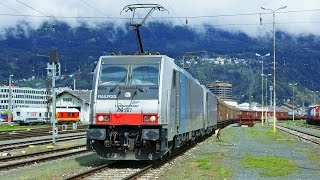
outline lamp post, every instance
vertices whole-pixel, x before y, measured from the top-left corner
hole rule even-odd
[[[289,83],[289,86],[293,86],[292,87],[293,96],[292,94],[293,108],[293,122],[295,117],[294,113],[295,109],[294,104],[294,86],[295,86],[298,84],[296,83],[293,84]]]
[[[315,98],[315,93],[318,93],[318,91],[311,91],[313,94],[313,105],[317,104],[316,103]]]
[[[8,107],[9,105],[8,109],[9,113],[8,111],[8,125],[11,125],[11,118],[12,104],[12,92],[11,83],[13,75],[9,75],[9,96]]]
[[[264,119],[263,113],[264,103],[264,99],[263,90],[264,92],[263,88],[264,90],[263,83],[264,70],[263,72],[264,68],[263,67],[263,58],[271,55],[270,54],[270,53],[263,55],[263,56],[257,53],[256,54],[257,57],[261,57],[262,63],[261,62],[262,66],[262,70],[261,72],[262,80],[261,87],[262,85],[261,96],[261,106],[262,104],[261,110],[262,108],[261,115],[261,122],[263,127]]]
[[[273,93],[274,99],[273,116],[273,128],[274,134],[276,131],[276,85],[275,81],[276,77],[276,71],[275,62],[276,58],[275,41],[275,12],[279,10],[287,8],[287,6],[284,6],[274,10],[270,9],[269,9],[262,7],[260,8],[263,10],[271,11],[273,14],[273,68],[274,72],[273,77],[273,88],[274,86]]]
[[[265,77],[265,88],[266,86],[265,90],[266,88],[265,93],[266,107],[268,107],[268,104],[267,101],[268,103],[268,90],[267,86],[268,88],[267,84],[268,86],[267,80],[268,76],[271,76],[271,74],[264,74],[261,76]],[[267,112],[268,108],[267,109],[265,113],[265,117],[267,121]],[[271,107],[271,104],[270,105]]]

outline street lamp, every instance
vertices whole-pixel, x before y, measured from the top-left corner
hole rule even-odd
[[[263,114],[264,102],[263,98],[264,100],[263,90],[264,92],[263,87],[264,89],[263,84],[263,76],[264,74],[263,69],[264,71],[263,64],[263,58],[271,55],[270,54],[270,53],[263,55],[263,56],[257,53],[256,54],[257,57],[261,57],[262,63],[262,71],[261,75],[262,77],[262,81],[261,86],[262,84],[261,99],[261,105],[262,105],[261,109],[262,109],[261,113],[261,117],[262,127],[263,125],[264,119]]]
[[[316,103],[315,98],[315,93],[318,93],[318,91],[312,91],[313,95],[313,105],[317,104]]]
[[[274,99],[273,116],[273,128],[274,134],[276,131],[276,86],[275,88],[276,84],[275,82],[276,76],[276,71],[275,62],[276,58],[275,47],[275,12],[279,10],[287,8],[287,6],[283,6],[275,10],[269,9],[262,7],[260,8],[263,10],[271,11],[273,14],[273,60],[273,67],[274,73],[273,80],[273,84],[274,90],[273,88],[274,95]]]
[[[8,125],[11,125],[11,118],[12,104],[12,92],[11,83],[13,75],[9,75],[9,97],[8,106],[9,104],[8,111],[9,111],[8,114]]]
[[[267,121],[267,116],[268,106],[268,102],[267,104],[268,100],[268,87],[267,89],[268,85],[267,80],[268,76],[271,76],[273,74],[262,74],[262,76],[266,78],[265,81],[265,88],[266,86],[265,94],[265,98],[266,102],[265,100],[266,104],[267,110],[266,109],[265,116],[265,117]],[[271,104],[270,105],[271,107]]]
[[[295,109],[294,102],[294,86],[295,86],[298,84],[296,83],[293,84],[289,83],[289,86],[293,86],[292,87],[293,96],[292,94],[293,108],[293,122],[295,117],[294,113]]]

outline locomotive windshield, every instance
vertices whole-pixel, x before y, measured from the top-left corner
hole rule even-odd
[[[132,67],[131,80],[130,85],[158,85],[159,72],[158,65],[132,65]]]
[[[105,86],[112,85],[125,85],[127,81],[127,78],[128,70],[126,66],[112,65],[113,66],[108,65],[104,65],[102,68],[102,70],[100,76],[100,80],[99,85]]]
[[[159,66],[158,64],[156,65],[102,65],[100,75],[99,82],[99,86],[127,86],[125,85],[134,86],[138,85],[141,86],[145,86],[143,85],[151,86],[158,85],[159,79]]]

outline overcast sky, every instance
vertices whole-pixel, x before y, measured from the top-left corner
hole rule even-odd
[[[67,22],[74,27],[78,26],[81,22],[85,22],[94,27],[109,20],[119,26],[124,24],[124,22],[128,22],[132,14],[131,12],[122,12],[120,15],[121,10],[128,4],[149,3],[154,3],[159,4],[166,8],[169,12],[163,12],[155,11],[147,22],[157,21],[162,22],[170,21],[177,25],[188,26],[195,29],[201,29],[203,24],[210,24],[220,28],[232,31],[241,31],[254,36],[272,31],[272,24],[273,20],[270,11],[262,10],[261,6],[274,10],[287,5],[287,8],[276,12],[276,28],[294,34],[305,34],[312,33],[320,36],[320,0],[221,0],[121,0],[0,0],[0,33],[5,28],[12,26],[21,21],[26,21],[31,23],[33,28],[37,28],[41,22],[59,20]],[[141,17],[146,13],[146,9],[142,9],[137,13]],[[260,26],[260,14],[261,12],[262,24]]]

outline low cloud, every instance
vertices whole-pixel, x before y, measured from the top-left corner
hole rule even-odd
[[[122,12],[120,16],[121,11],[127,4],[148,3],[155,3],[160,4],[170,12],[154,12],[147,22],[157,21],[158,22],[170,22],[176,25],[188,26],[194,29],[201,29],[204,24],[209,24],[222,29],[230,31],[241,31],[253,36],[269,33],[272,31],[272,21],[273,23],[272,13],[261,9],[261,6],[271,9],[276,9],[283,6],[287,6],[287,9],[279,10],[276,14],[276,29],[280,30],[293,34],[311,34],[320,35],[320,28],[318,28],[320,23],[320,10],[320,0],[305,0],[307,1],[293,0],[282,1],[276,0],[248,0],[244,1],[234,0],[225,0],[221,1],[203,0],[196,1],[190,0],[177,0],[173,1],[165,0],[152,1],[148,0],[111,0],[107,1],[99,0],[18,0],[1,0],[0,5],[1,18],[0,25],[0,32],[4,33],[4,29],[14,26],[24,21],[30,24],[32,28],[37,29],[42,22],[46,21],[50,22],[61,21],[68,23],[70,26],[75,27],[85,23],[94,28],[98,27],[102,23],[110,22],[117,26],[122,26],[128,22],[132,15],[132,12]],[[143,11],[138,12],[137,17],[142,17],[147,13],[147,9],[140,9]]]

